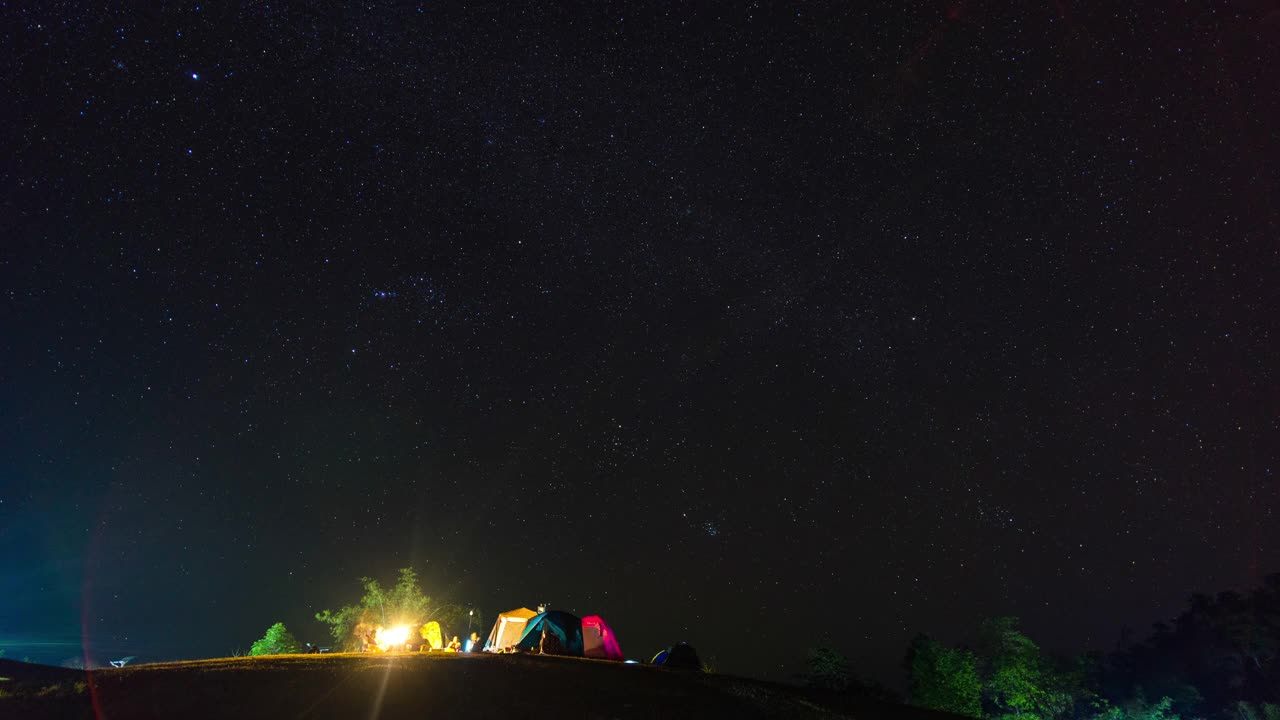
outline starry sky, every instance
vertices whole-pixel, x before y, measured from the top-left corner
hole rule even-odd
[[[609,619],[629,656],[643,658],[683,638],[727,672],[788,679],[807,648],[823,641],[845,651],[862,674],[894,684],[907,642],[917,631],[963,642],[984,615],[1015,614],[1042,645],[1065,651],[1112,648],[1120,634],[1177,612],[1190,592],[1245,587],[1280,567],[1277,394],[1280,68],[1280,13],[1258,0],[1168,2],[645,3],[186,3],[0,4],[0,187],[0,645],[51,663],[80,653],[153,659],[228,655],[281,619],[304,641],[326,638],[312,613],[357,599],[359,578],[417,566],[430,595],[480,608],[485,630],[498,611],[540,603]]]

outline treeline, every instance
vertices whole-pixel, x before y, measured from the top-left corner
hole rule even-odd
[[[994,618],[983,623],[975,646],[946,646],[923,634],[913,640],[904,659],[908,676],[907,699],[908,704],[991,720],[1280,720],[1280,573],[1266,577],[1262,586],[1246,594],[1223,592],[1214,597],[1194,595],[1187,609],[1171,622],[1156,624],[1150,637],[1107,654],[1091,653],[1071,659],[1053,658],[1019,630],[1016,618]]]

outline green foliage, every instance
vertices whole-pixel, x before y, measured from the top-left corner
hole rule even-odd
[[[913,641],[908,650],[906,662],[909,677],[908,686],[908,702],[915,706],[958,714],[977,718],[982,716],[982,684],[977,671],[976,659],[970,651],[943,646],[925,635],[919,635]]]
[[[328,625],[331,634],[341,650],[352,650],[353,646],[358,647],[359,641],[355,638],[357,625],[360,625],[365,612],[363,608],[355,606],[346,606],[335,612],[326,609],[314,615],[317,620]]]
[[[1253,703],[1241,701],[1236,704],[1236,716],[1241,720],[1280,720],[1280,704],[1272,703]]]
[[[1165,696],[1155,703],[1148,703],[1140,693],[1121,706],[1113,706],[1094,716],[1092,720],[1180,720],[1180,716],[1170,711],[1174,701],[1170,697]]]
[[[1065,720],[1090,720],[1099,716],[1110,710],[1112,705],[1100,692],[1100,680],[1105,671],[1104,658],[1099,654],[1090,652],[1077,657],[1073,662],[1051,674],[1049,679],[1052,688],[1066,698],[1067,704],[1061,715]]]
[[[945,647],[921,635],[913,641],[907,656],[909,701],[911,705],[993,720],[1280,720],[1280,574],[1272,574],[1251,591],[1192,596],[1189,608],[1168,623],[1157,623],[1151,635],[1109,654],[1086,655],[1071,664],[1050,660],[1031,639],[1020,632],[1015,617],[994,618],[985,622],[974,651]]]
[[[1149,637],[1113,655],[1108,681],[1110,692],[1122,698],[1136,688],[1146,689],[1152,697],[1172,697],[1172,712],[1185,717],[1201,716],[1214,720],[1260,720],[1265,714],[1267,705],[1280,705],[1280,573],[1265,577],[1260,586],[1246,592],[1227,591],[1212,595],[1199,594],[1191,596],[1188,608],[1169,623],[1157,623]]]
[[[986,674],[983,694],[993,720],[1049,720],[1063,715],[1071,707],[1071,696],[1062,691],[1035,643],[1017,629],[1017,617],[1000,617],[985,621],[982,631],[982,659]]]
[[[400,624],[418,625],[433,619],[443,623],[455,620],[461,609],[456,605],[433,605],[432,599],[423,592],[416,572],[411,568],[402,568],[395,586],[386,590],[377,580],[366,577],[360,580],[365,593],[358,604],[345,606],[335,612],[327,609],[315,615],[317,620],[328,625],[334,640],[344,649],[356,649],[359,645],[359,634],[378,626],[387,627]]]
[[[290,633],[282,622],[277,622],[268,629],[262,638],[254,642],[249,652],[250,656],[287,654],[301,652],[302,644]]]
[[[1109,668],[1101,655],[1084,655],[1072,662],[1055,664],[1043,655],[1037,644],[1019,630],[1016,617],[998,617],[983,622],[978,652],[944,646],[924,635],[917,636],[909,647],[907,658],[909,704],[987,720],[1182,720],[1173,709],[1176,701],[1165,695],[1156,703],[1147,703],[1140,691],[1126,694],[1115,704],[1101,693],[1101,680]],[[1256,717],[1243,708],[1231,717],[1217,720],[1280,720],[1261,716],[1266,711],[1259,706]]]
[[[396,584],[387,595],[383,610],[383,624],[394,624],[403,623],[416,624],[427,620],[431,613],[431,599],[424,594],[416,573],[412,568],[402,568]]]
[[[806,660],[805,671],[802,676],[806,685],[810,687],[839,691],[846,691],[851,685],[851,675],[848,662],[844,655],[831,647],[819,647],[811,650]]]

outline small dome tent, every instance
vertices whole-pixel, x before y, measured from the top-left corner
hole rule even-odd
[[[566,612],[552,610],[540,614],[529,620],[523,635],[516,645],[519,649],[528,652],[543,652],[547,654],[555,654],[581,657],[583,653],[583,633],[582,622],[578,617]],[[547,635],[547,643],[543,642],[543,631]]]
[[[499,652],[515,645],[523,635],[529,620],[539,614],[535,611],[521,607],[500,614],[483,649],[490,652]]]
[[[593,615],[582,618],[583,655],[587,657],[621,661],[625,659],[614,633],[601,617]]]
[[[435,621],[430,621],[422,626],[420,633],[422,638],[427,642],[423,643],[430,649],[435,650],[440,650],[443,646],[443,631],[439,623]]]
[[[681,642],[657,654],[652,660],[652,664],[672,669],[693,670],[700,670],[702,666],[700,659],[693,647],[683,642]]]

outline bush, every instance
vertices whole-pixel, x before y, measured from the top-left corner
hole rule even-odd
[[[268,629],[262,638],[254,642],[249,652],[250,656],[287,654],[300,652],[302,648],[301,644],[287,629],[282,622],[277,622]]]
[[[848,662],[844,655],[831,647],[818,647],[811,650],[806,660],[805,672],[802,677],[805,683],[809,687],[842,692],[850,688],[852,679]]]

